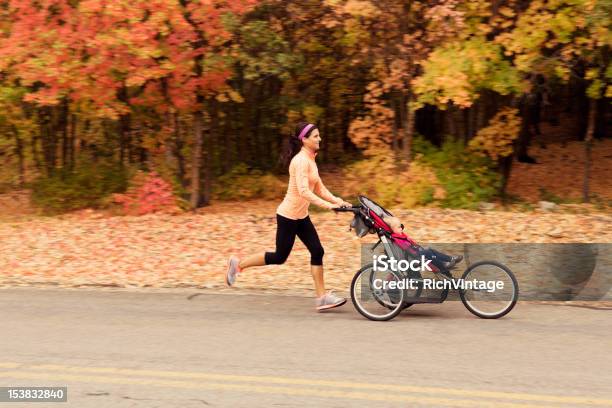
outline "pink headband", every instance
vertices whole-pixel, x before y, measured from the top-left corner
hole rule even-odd
[[[314,127],[314,125],[312,124],[308,124],[308,125],[304,127],[302,131],[300,133],[298,137],[299,140],[303,140],[304,136],[308,133],[308,131]]]

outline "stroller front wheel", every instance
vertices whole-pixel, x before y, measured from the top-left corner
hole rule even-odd
[[[391,271],[375,271],[372,264],[369,264],[360,269],[353,278],[350,290],[352,303],[359,313],[363,316],[371,320],[378,321],[385,321],[390,320],[399,314],[406,305],[404,302],[405,292],[403,289],[397,289],[398,284],[403,278],[397,272]]]

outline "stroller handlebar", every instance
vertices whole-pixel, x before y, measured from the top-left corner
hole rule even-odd
[[[357,205],[356,207],[355,205],[351,207],[345,207],[333,208],[334,211],[339,212],[351,212],[355,213],[359,211],[361,207],[362,206]]]

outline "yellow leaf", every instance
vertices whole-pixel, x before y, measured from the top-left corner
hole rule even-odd
[[[510,18],[514,16],[515,14],[513,10],[508,7],[502,7],[499,9],[499,13],[506,17]]]

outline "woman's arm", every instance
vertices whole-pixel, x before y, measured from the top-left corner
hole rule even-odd
[[[340,198],[335,196],[326,188],[322,182],[322,181],[319,177],[319,180],[315,186],[314,191],[315,193],[326,200],[339,205],[342,205],[345,201]]]
[[[311,191],[309,187],[308,172],[308,164],[305,160],[300,160],[295,163],[296,164],[295,171],[296,182],[298,190],[299,195],[304,198],[310,202],[316,205],[327,209],[331,209],[337,207],[337,204],[332,203],[324,200]]]

